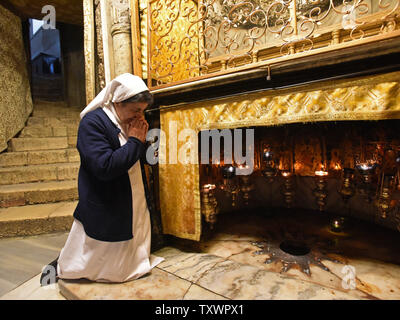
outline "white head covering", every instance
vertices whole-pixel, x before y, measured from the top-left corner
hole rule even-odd
[[[81,113],[80,116],[82,118],[89,112],[101,107],[107,106],[110,102],[121,102],[132,97],[137,94],[149,90],[145,83],[140,77],[133,75],[129,73],[125,73],[117,77],[113,80],[107,84],[107,85],[88,105]]]

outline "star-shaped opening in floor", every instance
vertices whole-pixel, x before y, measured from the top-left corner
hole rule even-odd
[[[275,262],[281,262],[282,266],[281,273],[287,272],[292,268],[297,268],[306,275],[311,276],[310,265],[315,265],[326,271],[330,272],[329,268],[320,261],[327,260],[337,263],[343,264],[344,262],[327,256],[330,253],[337,253],[333,239],[325,239],[320,236],[302,233],[300,225],[296,227],[287,225],[279,228],[275,232],[270,231],[265,241],[252,242],[253,245],[261,249],[253,253],[255,255],[262,255],[264,254],[269,256],[264,263],[269,264]]]

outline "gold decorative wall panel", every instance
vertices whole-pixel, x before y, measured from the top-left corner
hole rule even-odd
[[[197,28],[198,17],[197,2],[193,0],[171,1],[153,0],[149,2],[150,11],[148,14],[149,31],[151,35],[148,45],[148,57],[151,57],[148,64],[151,71],[148,75],[149,84],[154,80],[158,86],[165,83],[175,82],[184,79],[195,77],[199,75],[199,70],[198,66],[199,62],[199,34]]]
[[[32,111],[32,105],[31,92],[27,67],[26,55],[23,42],[21,21],[22,20],[0,5],[0,102],[0,152],[7,148],[7,142],[17,134],[24,126],[27,119]]]
[[[269,66],[302,56],[336,50],[347,47],[355,47],[365,43],[400,36],[400,0],[361,0],[349,2],[345,0],[197,0],[149,0],[148,34],[150,46],[148,55],[149,79],[155,80],[148,84],[154,88],[161,88],[252,68]]]
[[[166,140],[160,144],[160,158],[169,160],[169,143],[171,135],[169,126],[172,121],[176,121],[178,134],[182,129],[192,129],[198,132],[205,129],[216,129],[235,128],[253,126],[269,126],[300,122],[400,119],[400,71],[381,75],[336,81],[327,81],[311,85],[244,95],[233,98],[228,98],[212,101],[189,104],[184,104],[175,108],[161,108],[160,116],[161,128],[166,134]],[[192,240],[199,240],[201,233],[201,222],[199,180],[199,164],[182,164],[178,162],[177,164],[160,164],[159,168],[161,213],[164,233]],[[184,146],[185,142],[177,141],[177,150]],[[195,145],[192,150],[198,160],[198,149]]]

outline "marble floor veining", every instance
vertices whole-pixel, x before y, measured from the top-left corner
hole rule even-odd
[[[333,233],[328,229],[328,217],[311,212],[284,212],[280,214],[262,215],[254,213],[243,212],[221,217],[214,231],[205,231],[202,241],[196,242],[173,238],[169,241],[167,246],[153,254],[166,258],[150,274],[140,279],[122,284],[102,284],[85,281],[60,280],[59,285],[61,293],[69,299],[73,299],[194,300],[315,300],[373,300],[377,299],[400,300],[400,233],[358,221],[345,233],[339,234]],[[284,239],[300,239],[309,246],[310,252],[302,256],[289,257],[279,246]],[[309,271],[305,273],[301,263],[288,265],[288,261],[298,261],[309,263]],[[263,242],[270,250],[265,250],[260,254],[259,242]],[[272,260],[272,253],[278,258]]]

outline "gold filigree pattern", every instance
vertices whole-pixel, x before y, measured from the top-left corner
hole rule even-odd
[[[160,109],[161,128],[166,134],[166,140],[160,144],[160,158],[168,160],[172,150],[169,145],[171,135],[169,125],[174,120],[177,124],[177,132],[188,128],[199,132],[205,129],[216,129],[235,128],[253,126],[267,126],[301,122],[333,121],[350,120],[371,120],[400,119],[400,71],[387,74],[332,82],[324,82],[307,86],[253,94],[231,98],[220,99],[212,102],[202,102],[182,105],[174,109]],[[160,163],[160,201],[163,226],[164,233],[199,241],[201,232],[201,220],[199,178],[199,164],[165,164]],[[184,142],[177,140],[177,150],[184,146]],[[195,146],[193,151],[198,160],[198,150]]]
[[[191,0],[184,0],[178,1],[170,0],[166,1],[154,0],[149,2],[152,9],[148,17],[152,36],[150,42],[151,57],[149,65],[152,79],[156,80],[157,85],[176,81],[197,76],[199,74],[198,63],[198,36],[197,23],[200,21],[197,16],[197,5],[195,1]]]
[[[340,46],[344,47],[366,39],[381,39],[382,37],[399,36],[398,23],[400,16],[400,0],[356,0],[352,1],[340,0],[173,0],[165,1],[151,0],[149,4],[149,23],[148,36],[151,44],[148,56],[149,78],[156,81],[148,84],[153,87],[163,87],[200,78],[209,77],[228,72],[234,72],[235,68],[262,62],[273,63],[279,58],[292,59],[294,54],[308,52],[315,49],[328,48],[333,44],[335,50]]]

